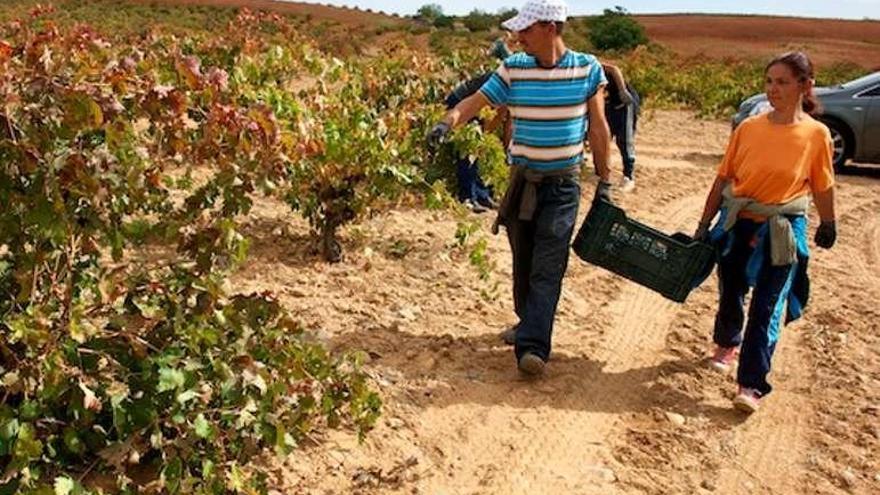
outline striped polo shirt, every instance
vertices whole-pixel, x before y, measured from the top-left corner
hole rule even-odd
[[[535,57],[522,53],[517,53],[506,59],[480,90],[494,107],[507,105],[513,120],[513,132],[508,151],[510,163],[540,170],[550,170],[564,168],[580,163],[583,159],[583,142],[588,101],[607,81],[600,62],[592,55],[566,50],[554,68],[540,67]]]

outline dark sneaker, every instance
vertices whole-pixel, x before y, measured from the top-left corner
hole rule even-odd
[[[519,325],[514,325],[500,333],[499,336],[503,342],[507,345],[511,346],[515,345],[516,341],[516,333]]]
[[[544,371],[545,363],[540,357],[532,353],[525,353],[518,361],[518,368],[520,372],[526,375],[536,377],[541,375]]]
[[[494,210],[498,208],[498,204],[494,199],[490,198],[483,198],[479,200],[478,199],[478,203],[487,208]]]
[[[471,211],[478,214],[488,211],[486,207],[478,203],[471,200],[465,200],[463,203],[464,206]]]

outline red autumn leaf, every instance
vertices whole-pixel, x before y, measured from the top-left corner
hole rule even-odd
[[[5,41],[0,40],[0,62],[4,62],[8,60],[11,56],[13,52],[13,49],[11,45]]]
[[[200,61],[196,56],[187,56],[176,64],[178,72],[184,79],[189,87],[193,89],[201,88],[203,75],[201,74]]]

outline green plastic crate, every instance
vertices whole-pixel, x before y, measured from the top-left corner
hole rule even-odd
[[[715,259],[714,249],[705,243],[696,241],[684,234],[677,233],[670,236],[627,217],[624,210],[603,200],[597,200],[593,205],[575,239],[572,247],[576,254],[586,262],[599,266],[651,289],[676,302],[684,302],[700,275],[711,269]]]

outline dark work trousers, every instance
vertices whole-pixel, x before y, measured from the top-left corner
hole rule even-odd
[[[634,144],[635,130],[635,118],[638,110],[637,103],[633,103],[628,105],[622,105],[617,108],[606,106],[606,118],[612,135],[620,152],[623,165],[623,175],[629,178],[633,178],[636,157]]]
[[[771,266],[769,238],[765,244],[764,261],[758,273],[749,308],[748,320],[743,336],[743,326],[745,321],[744,299],[749,290],[746,268],[755,247],[755,233],[762,224],[740,218],[733,228],[734,241],[730,251],[719,259],[718,270],[720,290],[720,302],[714,329],[714,342],[721,347],[741,346],[737,378],[738,383],[742,386],[758,390],[764,396],[773,389],[766,379],[771,367],[771,359],[777,343],[769,341],[771,333],[778,335],[779,326],[783,324],[785,304],[790,288],[795,265]]]
[[[537,207],[531,221],[515,220],[510,221],[507,230],[513,257],[513,292],[515,311],[520,320],[516,334],[515,354],[518,360],[525,352],[536,354],[545,361],[549,359],[554,318],[561,291],[562,280],[567,267],[570,243],[576,219],[580,195],[580,186],[576,179],[571,177],[549,178],[537,185]]]
[[[478,163],[472,162],[466,158],[458,159],[456,170],[458,182],[458,197],[461,202],[468,201],[485,206],[490,206],[492,203],[492,191],[490,187],[485,184],[479,174],[479,170]]]

